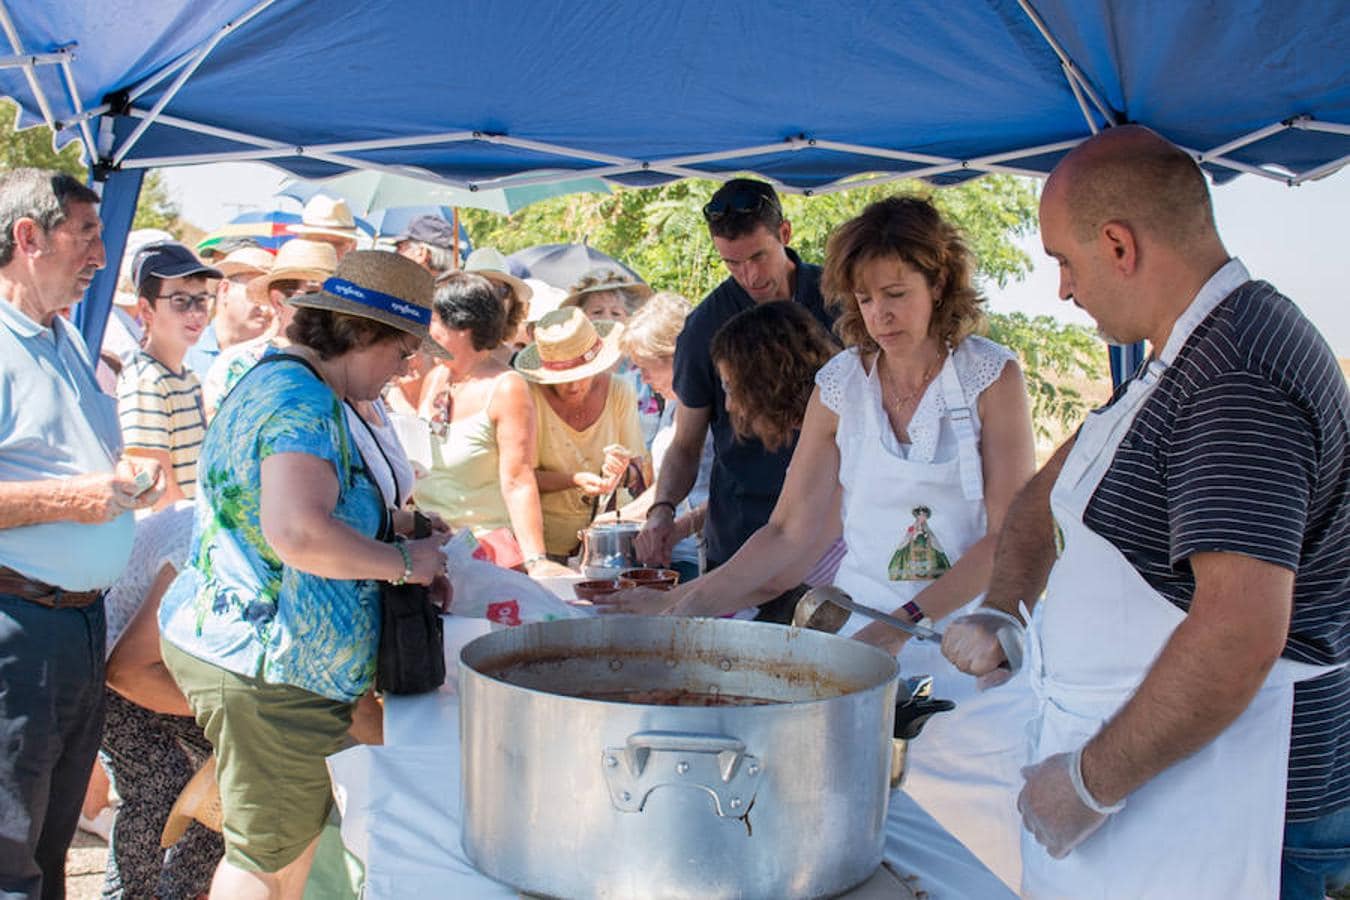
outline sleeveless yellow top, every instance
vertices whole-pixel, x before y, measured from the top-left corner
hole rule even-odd
[[[628,381],[611,376],[608,396],[601,414],[592,425],[581,431],[574,430],[553,411],[544,394],[546,386],[530,383],[536,418],[539,469],[570,473],[581,471],[599,472],[604,459],[604,447],[613,444],[623,445],[635,459],[646,455],[635,393]],[[572,487],[568,490],[541,494],[544,538],[547,553],[557,555],[570,555],[579,543],[577,532],[591,524],[593,498]]]

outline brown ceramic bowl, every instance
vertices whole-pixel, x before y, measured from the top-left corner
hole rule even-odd
[[[619,575],[620,581],[630,581],[636,586],[644,587],[659,590],[672,590],[679,582],[679,573],[671,569],[645,568],[637,568],[623,571]]]
[[[591,603],[598,597],[603,597],[618,592],[622,587],[614,580],[592,580],[579,582],[573,585],[573,590],[577,600]]]

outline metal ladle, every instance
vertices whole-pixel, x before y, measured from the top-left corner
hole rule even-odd
[[[942,634],[931,628],[906,621],[884,612],[856,603],[849,594],[833,586],[819,586],[807,590],[797,602],[792,621],[792,626],[836,634],[854,612],[888,625],[919,640],[941,642]]]

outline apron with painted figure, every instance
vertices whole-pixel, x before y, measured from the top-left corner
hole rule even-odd
[[[951,355],[913,417],[917,420],[940,392],[947,408],[943,417],[948,429],[944,450],[954,443],[956,452],[947,461],[925,462],[903,455],[887,420],[873,368],[865,398],[852,397],[848,411],[860,421],[847,424],[853,436],[840,440],[844,532],[847,550],[834,583],[860,603],[889,612],[909,601],[955,563],[987,531],[975,409],[977,394],[962,389]],[[938,644],[910,639],[898,655],[902,676],[933,675],[933,697],[954,700],[958,708],[930,719],[921,736],[910,745],[903,789],[1007,884],[1015,888],[1020,879],[1020,819],[1015,804],[1026,724],[1035,706],[1022,676],[990,691],[978,692],[973,678],[956,670],[942,655]],[[851,636],[872,621],[855,613],[839,633]],[[939,628],[979,604],[979,598],[935,624]]]
[[[1247,709],[1211,743],[1195,755],[1167,769],[1128,797],[1126,807],[1062,861],[1051,859],[1030,833],[1023,832],[1023,896],[1031,898],[1274,898],[1278,894],[1294,684],[1330,670],[1280,658]],[[1185,613],[1152,588],[1116,548],[1083,524],[1083,514],[1138,412],[1192,331],[1228,293],[1197,299],[1178,320],[1159,360],[1152,360],[1111,407],[1088,415],[1050,496],[1059,552],[1044,597],[1034,610],[1028,632],[1026,670],[1040,708],[1029,730],[1031,762],[1081,747],[1131,697]]]

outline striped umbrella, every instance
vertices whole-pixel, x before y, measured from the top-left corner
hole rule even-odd
[[[261,247],[275,253],[283,243],[295,235],[287,231],[288,225],[297,224],[302,220],[299,214],[274,210],[245,212],[237,216],[227,224],[207,234],[196,246],[197,252],[204,256],[220,252],[216,249],[222,242],[242,238],[246,238],[256,241]]]

